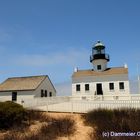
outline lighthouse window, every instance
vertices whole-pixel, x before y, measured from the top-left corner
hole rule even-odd
[[[89,84],[85,84],[85,91],[89,91]]]
[[[109,88],[110,90],[114,90],[114,83],[109,83]]]
[[[124,82],[120,82],[119,85],[119,89],[123,90],[124,88]]]
[[[97,70],[101,70],[101,65],[97,65]]]
[[[77,85],[76,86],[76,91],[80,91],[80,84],[79,84]]]

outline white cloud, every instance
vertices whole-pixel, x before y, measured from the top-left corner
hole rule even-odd
[[[40,54],[28,54],[16,56],[13,61],[15,61],[13,62],[19,65],[26,66],[41,66],[52,65],[63,64],[68,65],[66,64],[71,65],[78,65],[79,61],[80,63],[87,60],[87,56],[89,55],[87,51],[83,49],[80,50],[76,49],[71,49],[67,50],[62,50],[62,52],[56,52],[46,53],[46,55]]]

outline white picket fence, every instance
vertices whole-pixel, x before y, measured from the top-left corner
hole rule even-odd
[[[44,106],[54,104],[58,104],[64,102],[69,102],[70,100],[69,96],[63,96],[65,97],[60,96],[62,97],[57,96],[55,97],[51,97],[43,98],[37,97],[33,99],[27,100],[23,100],[25,101],[21,104],[25,107],[32,107],[32,108],[40,106]]]
[[[71,102],[66,102],[57,104],[53,104],[49,105],[41,106],[36,107],[36,109],[39,109],[45,111],[49,111],[53,112],[51,111],[58,112],[70,112],[87,113],[87,112],[95,109],[104,108],[109,109],[126,108],[140,108],[140,101],[118,101],[120,102],[116,101],[114,102],[110,101],[104,102],[106,101],[98,101],[94,102],[84,101],[69,101]]]
[[[87,113],[88,111],[100,108],[110,109],[125,108],[133,108],[140,109],[140,98],[137,98],[140,97],[138,94],[138,97],[135,94],[133,98],[133,95],[130,100],[95,100],[82,100],[77,98],[71,97],[57,97],[41,98],[36,98],[32,100],[28,101],[25,101],[23,104],[23,106],[28,108],[35,109],[39,109],[43,111],[60,112],[69,112],[73,113],[74,112],[83,113]]]

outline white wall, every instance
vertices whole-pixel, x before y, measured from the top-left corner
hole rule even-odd
[[[106,70],[107,66],[107,60],[103,59],[98,59],[93,61],[93,66],[95,71],[102,71]],[[97,69],[97,65],[101,65],[101,70],[99,70]]]
[[[20,101],[24,101],[29,100],[34,98],[35,91],[17,91],[17,102],[20,103],[22,102]],[[12,91],[10,92],[0,92],[0,101],[12,101]]]
[[[0,95],[0,101],[11,101],[12,100],[12,96],[10,92],[1,92]]]
[[[130,93],[129,88],[129,81],[109,81],[105,82],[88,82],[90,83],[85,82],[73,83],[72,86],[72,95],[75,96],[84,96],[93,95],[94,97],[96,90],[96,84],[101,83],[102,85],[103,95],[124,95],[124,94],[128,95]],[[124,90],[120,90],[119,87],[119,82],[124,82]],[[114,90],[110,90],[109,87],[109,83],[114,83]],[[80,91],[76,91],[76,85],[79,84],[80,84],[81,89]],[[89,84],[89,89],[88,93],[86,90],[85,92],[85,84]]]
[[[36,90],[35,93],[35,97],[41,97],[41,90],[44,89],[42,90],[47,90],[47,91],[48,96],[50,92],[52,92],[52,96],[56,96],[56,92],[51,83],[49,79],[47,77],[40,85]]]

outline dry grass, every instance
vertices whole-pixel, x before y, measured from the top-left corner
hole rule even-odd
[[[55,113],[39,112],[39,114],[43,114],[41,116],[43,115],[44,121],[42,121],[41,117],[36,114],[37,116],[30,117],[31,121],[30,126],[28,122],[26,125],[16,126],[12,129],[12,128],[7,131],[0,132],[0,140],[91,140],[90,136],[92,136],[93,129],[89,126],[85,126],[83,122],[83,119],[81,114],[62,113]]]
[[[75,121],[73,120],[69,117],[64,117],[66,118],[54,119],[54,121],[49,123],[50,124],[46,124],[42,125],[41,130],[40,128],[40,133],[46,136],[49,136],[50,139],[56,139],[58,137],[67,137],[69,138],[72,134],[73,136],[76,131]]]
[[[0,140],[53,140],[57,139],[61,137],[65,137],[69,138],[71,136],[75,134],[76,130],[75,120],[69,115],[61,115],[61,117],[60,117],[57,115],[56,114],[54,118],[53,115],[49,115],[48,113],[40,112],[32,110],[30,111],[28,111],[29,121],[26,125],[17,126],[13,127],[4,133],[3,134],[1,138],[0,136]]]
[[[90,126],[93,127],[96,132],[96,133],[93,132],[92,134],[94,133],[94,135],[92,135],[90,133],[91,140],[96,138],[96,140],[101,140],[105,139],[105,140],[109,138],[105,137],[107,138],[103,138],[102,133],[103,132],[112,132],[110,131],[118,132],[139,132],[140,130],[140,110],[132,109],[127,109],[113,110],[101,109],[97,109],[99,110],[94,110],[86,114],[85,114],[84,118],[85,120],[85,124]],[[110,140],[139,140],[140,138],[138,137],[109,137]]]

